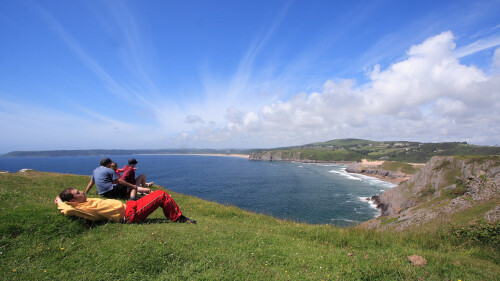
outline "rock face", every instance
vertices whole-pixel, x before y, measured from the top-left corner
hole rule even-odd
[[[282,156],[282,152],[274,152],[268,151],[264,153],[251,153],[249,157],[249,160],[271,161],[285,161],[285,159],[289,161],[291,161],[294,159],[300,159],[300,153],[295,157],[289,157],[284,159]]]
[[[357,173],[370,175],[377,176],[393,178],[403,178],[408,176],[409,175],[399,172],[391,171],[378,168],[370,168],[364,167],[355,161],[354,163],[350,163],[348,167],[346,168],[346,172],[353,173]]]
[[[484,220],[491,222],[500,221],[500,157],[496,156],[488,157],[434,157],[426,164],[424,168],[414,175],[407,181],[372,198],[381,210],[383,216],[364,223],[361,227],[372,228],[390,228],[398,230],[428,222],[437,219],[445,219],[453,215],[479,205],[484,204],[486,211],[481,215]]]
[[[302,159],[300,151],[291,152],[287,151],[276,151],[268,151],[260,153],[251,153],[248,160],[259,161],[277,161],[292,162],[315,163],[331,163],[348,164],[353,162],[351,161],[328,161],[318,160],[306,159]]]

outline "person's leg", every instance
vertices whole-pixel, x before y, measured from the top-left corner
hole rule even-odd
[[[139,186],[144,187],[146,187],[146,175],[144,174],[139,175],[136,179],[136,184],[139,188]]]
[[[182,212],[178,206],[168,193],[160,190],[157,190],[130,204],[130,207],[128,201],[127,204],[126,220],[129,222],[139,222],[145,219],[159,207],[161,207],[166,218],[168,218],[172,221],[175,221],[182,216]]]
[[[137,190],[136,188],[126,187],[127,193],[128,194],[130,194],[130,198],[133,200],[135,200],[137,194]]]
[[[115,185],[112,190],[102,194],[101,195],[108,198],[127,198],[130,192],[128,188],[125,186],[119,185]]]
[[[153,184],[151,183],[147,183],[146,180],[146,175],[144,174],[140,174],[136,179],[136,184],[138,188],[138,191],[141,192],[148,193],[148,194],[152,191],[148,188],[145,187],[149,187]]]

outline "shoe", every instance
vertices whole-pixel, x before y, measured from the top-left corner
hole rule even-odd
[[[183,215],[181,215],[178,219],[173,222],[182,223],[196,224],[196,220],[192,220],[188,218]]]
[[[153,186],[154,182],[148,182],[150,183],[146,183],[146,187],[149,187]]]

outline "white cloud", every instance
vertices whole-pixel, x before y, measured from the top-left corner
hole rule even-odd
[[[187,115],[185,119],[185,123],[192,124],[200,123],[204,123],[203,119],[201,117],[194,115]]]
[[[248,139],[246,146],[256,147],[254,141],[258,139],[261,146],[289,145],[344,137],[359,137],[373,139],[405,139],[427,141],[466,141],[495,144],[500,137],[500,76],[489,76],[476,67],[461,64],[456,52],[453,34],[449,31],[429,38],[419,45],[411,46],[406,58],[383,69],[377,65],[368,74],[370,81],[366,84],[357,86],[355,80],[330,80],[325,83],[321,92],[300,93],[285,101],[280,101],[264,106],[258,111],[245,113],[235,108],[229,109],[226,116],[228,124],[220,124],[217,129],[206,127],[194,132],[191,136],[197,138],[209,131],[211,139],[229,142],[236,139]],[[498,65],[500,55],[497,49],[493,58],[495,64]]]
[[[455,51],[455,55],[459,58],[467,56],[483,50],[495,47],[500,45],[500,37],[499,35],[495,35],[484,39],[481,39],[470,44],[466,46],[460,48]]]
[[[497,48],[494,53],[493,58],[493,66],[499,69],[500,69],[500,48]]]

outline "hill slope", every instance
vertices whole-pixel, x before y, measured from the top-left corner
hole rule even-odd
[[[470,237],[462,237],[451,231],[433,232],[383,233],[359,229],[344,229],[322,225],[310,225],[278,220],[267,216],[246,212],[234,207],[222,205],[175,193],[171,193],[185,214],[199,221],[197,225],[174,224],[165,221],[161,211],[156,211],[148,222],[139,224],[103,223],[89,223],[79,219],[71,219],[63,216],[56,210],[53,199],[62,188],[69,186],[83,188],[90,178],[82,176],[35,172],[0,174],[0,269],[3,280],[230,280],[360,280],[364,279],[377,280],[493,280],[500,275],[500,252],[497,248]],[[417,267],[410,264],[407,257],[416,254],[422,256],[427,260],[427,266]]]
[[[250,160],[275,161],[293,161],[316,162],[353,161],[361,162],[361,159],[378,160],[384,160],[408,162],[424,163],[434,156],[445,155],[449,156],[458,155],[491,155],[500,154],[500,147],[481,146],[471,145],[464,143],[453,142],[443,143],[425,143],[401,141],[373,141],[357,139],[341,139],[324,142],[314,143],[301,146],[271,149],[261,150],[253,150],[250,156]]]

